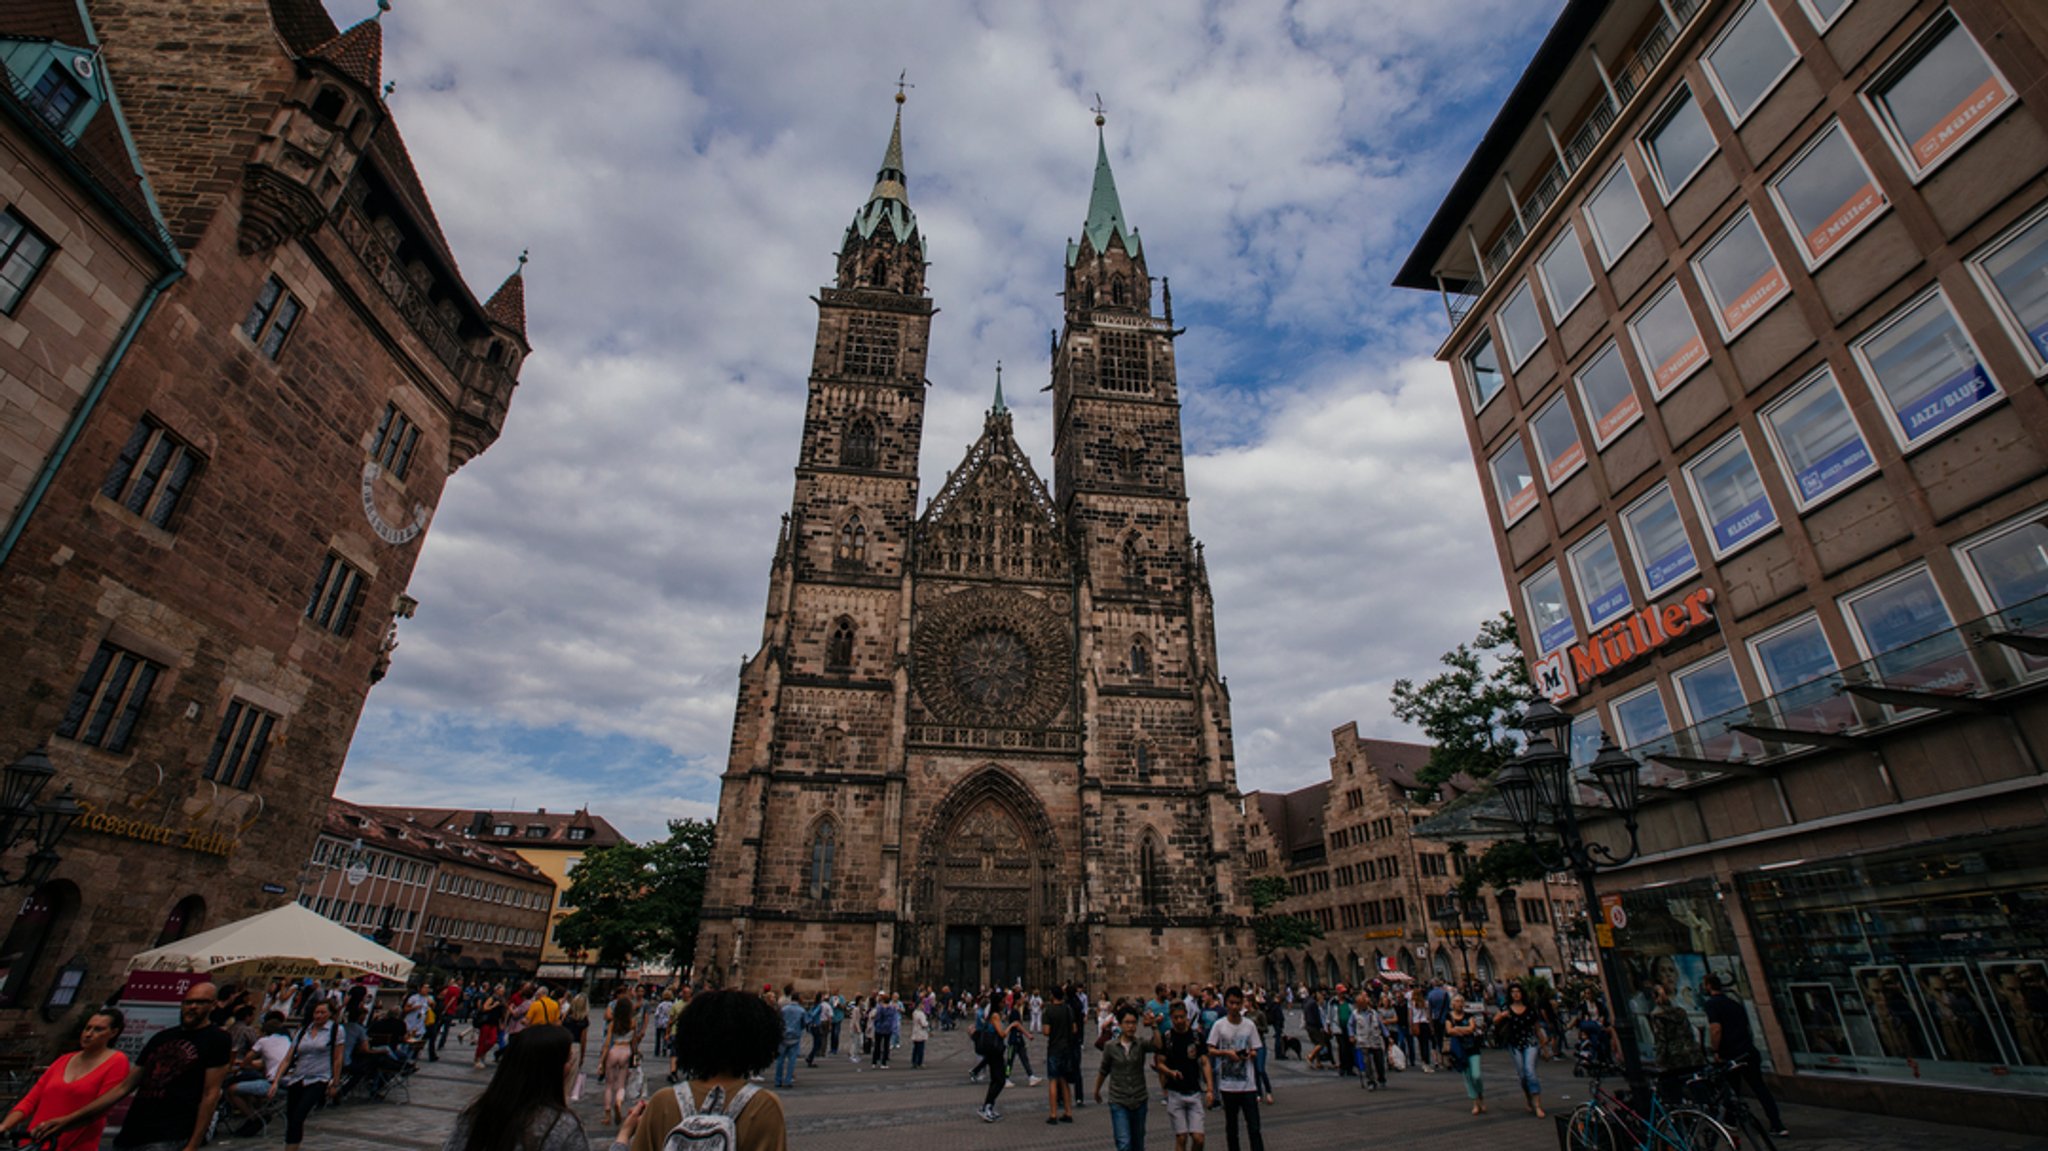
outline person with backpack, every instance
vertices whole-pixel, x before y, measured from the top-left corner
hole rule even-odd
[[[986,1122],[993,1122],[1002,1117],[994,1105],[1007,1083],[1004,1063],[1010,1035],[1014,1028],[1000,1005],[991,998],[984,1019],[978,1023],[975,1035],[976,1051],[987,1068],[989,1084],[983,1105],[976,1113]]]
[[[774,1093],[749,1082],[749,1077],[767,1068],[780,1052],[782,1028],[779,1013],[764,998],[746,992],[711,990],[695,994],[675,1018],[674,1049],[687,1081],[651,1094],[632,1136],[612,1145],[616,1151],[672,1151],[787,1151],[787,1131],[782,1104]]]
[[[342,1027],[333,1020],[331,1007],[324,1001],[316,1001],[309,1018],[293,1041],[291,1049],[274,1074],[267,1097],[274,1097],[282,1084],[287,1095],[285,1145],[289,1151],[296,1151],[303,1141],[306,1119],[317,1105],[333,1099],[340,1086],[344,1052]]]
[[[499,1151],[514,1148],[524,1151],[588,1151],[590,1140],[578,1117],[566,1102],[563,1086],[578,1043],[565,1027],[535,1024],[509,1041],[487,1088],[460,1113],[442,1151]],[[635,1136],[645,1109],[640,1103],[628,1112],[613,1147],[630,1142]]]

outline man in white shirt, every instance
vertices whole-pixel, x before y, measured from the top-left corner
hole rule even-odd
[[[426,1031],[428,1013],[432,1007],[432,1000],[426,995],[423,986],[414,986],[404,1003],[404,1023],[408,1041],[418,1042],[424,1039]]]
[[[1243,993],[1234,985],[1225,992],[1226,1014],[1215,1022],[1207,1039],[1210,1054],[1217,1066],[1214,1089],[1209,1105],[1213,1107],[1220,1096],[1224,1110],[1228,1151],[1240,1151],[1239,1116],[1243,1116],[1252,1151],[1264,1151],[1259,1114],[1255,1066],[1256,1052],[1263,1046],[1256,1026],[1243,1015]]]
[[[246,1121],[234,1133],[238,1138],[260,1134],[264,1127],[259,1111],[261,1103],[271,1089],[271,1083],[290,1050],[293,1041],[286,1031],[286,1019],[281,1012],[272,1011],[263,1018],[263,1034],[251,1046],[243,1064],[231,1070],[239,1077],[224,1088],[223,1095],[236,1115]]]

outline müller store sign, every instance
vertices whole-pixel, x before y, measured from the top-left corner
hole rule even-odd
[[[1587,641],[1562,648],[1531,664],[1532,679],[1551,702],[1561,704],[1579,695],[1585,683],[1620,673],[1634,663],[1716,621],[1713,611],[1714,590],[1700,587],[1677,602],[1646,607],[1593,634]]]

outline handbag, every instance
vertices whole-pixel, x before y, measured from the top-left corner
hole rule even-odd
[[[1471,1055],[1464,1046],[1463,1037],[1454,1036],[1450,1039],[1447,1055],[1448,1065],[1450,1070],[1462,1073],[1466,1068],[1466,1064]]]
[[[634,1066],[629,1070],[624,1086],[624,1104],[628,1109],[646,1097],[646,1084],[644,1070],[638,1066]]]

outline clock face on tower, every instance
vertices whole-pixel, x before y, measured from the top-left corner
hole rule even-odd
[[[967,701],[979,708],[990,711],[1009,710],[1022,703],[1032,683],[1033,658],[1024,641],[1014,633],[1002,628],[984,627],[962,638],[953,651],[952,671],[958,690]]]

